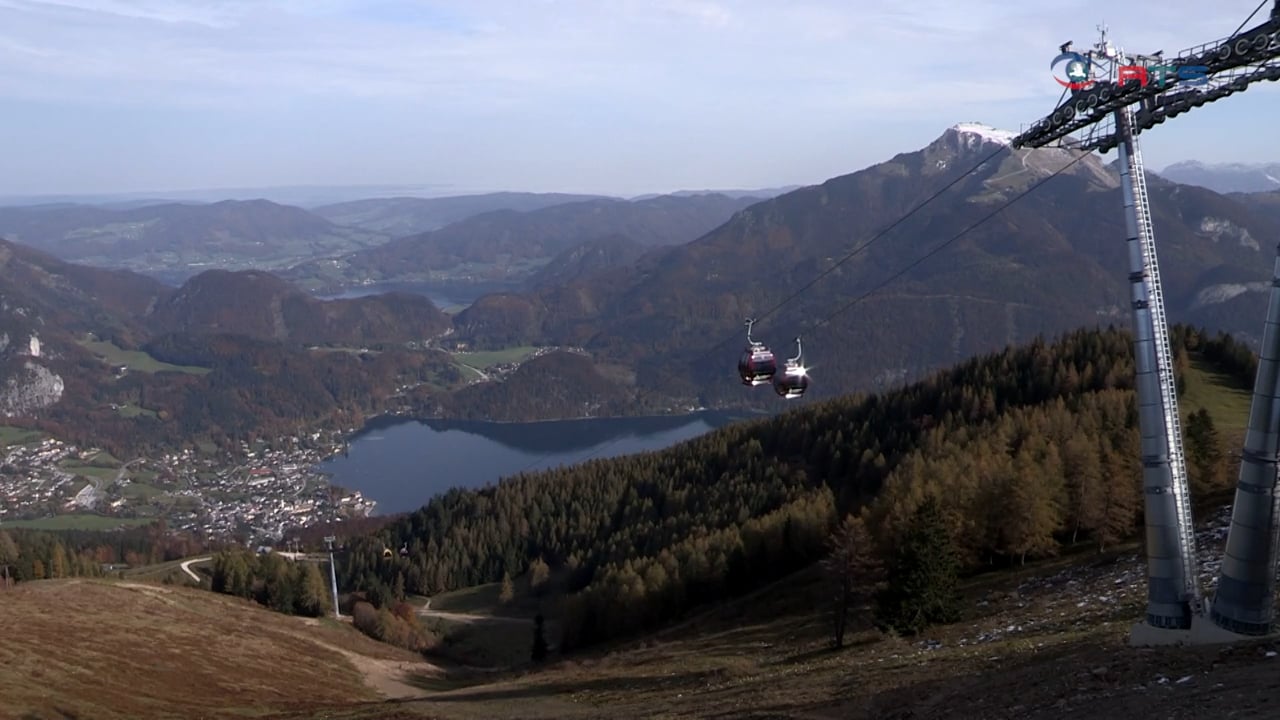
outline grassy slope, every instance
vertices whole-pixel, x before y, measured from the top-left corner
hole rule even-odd
[[[38,431],[12,426],[0,426],[0,448],[16,445],[23,445],[36,442],[45,438],[44,434]]]
[[[5,698],[0,716],[109,718],[246,716],[379,698],[374,686],[392,691],[389,670],[401,666],[430,670],[415,656],[372,641],[351,628],[329,620],[307,620],[275,614],[246,602],[195,589],[108,581],[68,580],[25,583],[0,595],[0,638],[0,697]],[[363,674],[346,658],[359,656]]]
[[[145,352],[125,350],[108,341],[97,340],[90,338],[81,341],[81,345],[87,348],[109,365],[115,366],[122,365],[134,371],[150,373],[163,372],[178,372],[192,374],[207,374],[211,369],[195,366],[181,366],[159,361]]]
[[[1094,568],[1081,557],[1052,561],[1018,572],[988,576],[967,582],[968,612],[964,621],[910,640],[882,636],[867,626],[864,612],[845,650],[830,650],[823,606],[827,592],[814,571],[804,571],[760,592],[641,641],[558,662],[538,673],[516,674],[398,704],[398,713],[388,714],[385,706],[354,706],[328,715],[334,718],[445,718],[463,720],[618,718],[830,719],[929,718],[1193,717],[1212,708],[1233,707],[1241,718],[1271,717],[1264,703],[1280,701],[1280,690],[1270,681],[1276,662],[1262,654],[1275,643],[1258,643],[1236,648],[1143,650],[1125,646],[1129,623],[1141,616],[1145,591],[1143,563],[1131,547]]]
[[[532,346],[519,346],[496,351],[459,352],[453,354],[455,359],[467,365],[482,369],[501,364],[522,362],[539,349]]]
[[[1201,408],[1207,409],[1224,439],[1230,438],[1233,445],[1242,442],[1247,424],[1253,388],[1243,386],[1233,378],[1217,371],[1206,362],[1194,359],[1186,375],[1186,390],[1179,403],[1184,416]]]
[[[71,530],[111,530],[122,526],[131,527],[150,524],[156,521],[155,517],[135,518],[120,518],[84,513],[56,515],[51,517],[22,520],[4,521],[4,527],[54,531]]]

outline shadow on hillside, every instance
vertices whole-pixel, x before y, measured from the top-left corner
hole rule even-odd
[[[566,681],[547,682],[523,686],[465,692],[454,692],[425,699],[411,699],[400,702],[420,702],[424,700],[435,703],[502,701],[546,697],[581,692],[604,691],[621,691],[634,692],[651,690],[664,687],[673,688],[708,682],[711,678],[720,676],[719,671],[701,671],[672,675],[633,677],[624,676]]]
[[[73,712],[59,708],[54,708],[51,715],[42,715],[35,712],[30,712],[21,716],[21,720],[82,720],[82,716]]]
[[[867,636],[846,641],[842,648],[836,648],[830,645],[826,645],[815,649],[792,654],[774,661],[763,664],[767,666],[774,666],[800,664],[853,651],[862,648],[874,645],[882,641],[884,637],[867,635]]]
[[[710,720],[763,720],[783,717],[822,716],[845,720],[949,718],[986,718],[1143,717],[1179,717],[1222,702],[1229,693],[1217,689],[1234,685],[1253,695],[1240,717],[1275,717],[1267,706],[1280,698],[1280,690],[1269,679],[1274,670],[1259,660],[1268,646],[1261,644],[1225,650],[1219,647],[1166,648],[1159,651],[1102,642],[1093,637],[996,658],[938,657],[927,664],[896,672],[895,682],[887,685],[867,684],[867,676],[853,667],[836,685],[847,690],[834,697],[816,702],[806,697],[778,695],[753,705],[747,713],[737,708],[699,715]]]
[[[486,677],[480,673],[466,674],[446,674],[442,676],[438,675],[410,673],[402,679],[407,684],[418,689],[434,693],[440,693],[454,691],[487,684],[494,682],[496,678],[495,676]]]

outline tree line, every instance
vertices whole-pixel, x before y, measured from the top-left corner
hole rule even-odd
[[[274,552],[259,554],[240,548],[228,548],[214,555],[210,589],[215,592],[248,599],[279,613],[319,618],[333,611],[331,589],[319,566],[315,562],[292,561]],[[423,651],[435,646],[436,640],[421,624],[412,606],[384,592],[368,599],[362,596],[350,596],[346,602],[355,627],[374,639],[417,651]]]
[[[34,580],[102,576],[108,572],[106,567],[116,565],[142,566],[169,561],[203,552],[209,546],[201,540],[185,534],[170,532],[162,520],[150,525],[114,531],[84,530],[49,531],[15,528],[0,530],[0,578],[6,578],[11,583]]]
[[[253,600],[267,608],[286,614],[319,617],[332,611],[329,586],[315,563],[291,561],[276,553],[256,554],[241,548],[231,548],[214,555],[211,585],[213,591]]]
[[[397,598],[408,592],[428,595],[523,574],[536,560],[549,564],[567,596],[563,646],[575,647],[652,626],[699,604],[742,593],[811,563],[827,553],[827,539],[838,521],[851,513],[862,515],[878,547],[894,547],[908,532],[913,514],[930,498],[937,498],[947,534],[955,540],[957,562],[967,568],[1017,563],[1054,554],[1064,545],[1085,539],[1103,548],[1133,535],[1141,519],[1140,472],[1130,333],[1111,328],[1075,332],[976,358],[900,390],[880,395],[852,395],[764,419],[735,424],[668,449],[509,478],[483,490],[452,490],[371,537],[353,539],[341,568],[343,585]],[[1206,359],[1235,358],[1243,346],[1226,336],[1175,328],[1180,368],[1187,366],[1189,346]],[[1223,457],[1221,449],[1188,442],[1193,479],[1224,483],[1225,471],[1203,472]],[[1197,420],[1207,438],[1217,435],[1206,413]],[[405,545],[408,556],[383,551]]]

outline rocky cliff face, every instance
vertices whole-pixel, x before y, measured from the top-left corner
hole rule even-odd
[[[0,414],[7,417],[33,414],[38,411],[48,407],[60,399],[64,390],[64,381],[59,375],[29,359],[21,363],[16,370],[9,373],[0,394]]]
[[[0,415],[8,417],[33,414],[55,403],[61,398],[65,388],[63,379],[40,363],[41,347],[39,338],[34,334],[14,344],[5,333],[0,340]]]

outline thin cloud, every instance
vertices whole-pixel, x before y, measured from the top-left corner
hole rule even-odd
[[[714,168],[682,168],[691,186],[710,176],[762,176],[780,153],[819,157],[828,127],[881,128],[879,146],[861,150],[863,165],[909,149],[960,119],[976,118],[1014,129],[1050,109],[1061,91],[1049,78],[1048,63],[1061,42],[1093,43],[1095,18],[1111,23],[1114,40],[1130,49],[1172,51],[1229,33],[1252,10],[1171,0],[1156,13],[1112,1],[1088,0],[1065,11],[1040,4],[1010,4],[1006,0],[928,1],[905,4],[808,0],[447,0],[436,2],[397,0],[0,0],[0,101],[20,112],[36,103],[55,103],[92,117],[98,108],[134,109],[139,118],[162,111],[214,110],[231,119],[218,130],[230,136],[251,131],[254,114],[283,126],[306,121],[307,152],[326,147],[338,157],[351,136],[374,133],[387,116],[415,117],[452,133],[453,147],[422,149],[424,156],[447,155],[453,162],[530,153],[517,136],[553,144],[546,157],[573,155],[588,146],[614,174],[664,183],[676,171],[651,158],[618,154],[622,138],[679,147],[714,134],[720,144],[745,148],[708,161]],[[408,173],[403,158],[363,158],[374,175],[379,162],[389,176]],[[564,182],[554,164],[539,170],[523,162],[531,187],[541,171],[551,186]],[[753,161],[744,149],[758,146],[767,137],[774,159]],[[320,106],[337,109],[323,122],[305,114]],[[239,172],[247,172],[259,150],[246,147]],[[28,149],[26,163],[34,168],[50,159]],[[219,183],[250,184],[251,178],[219,179]],[[626,133],[664,133],[658,139]],[[363,161],[344,156],[344,167]]]

